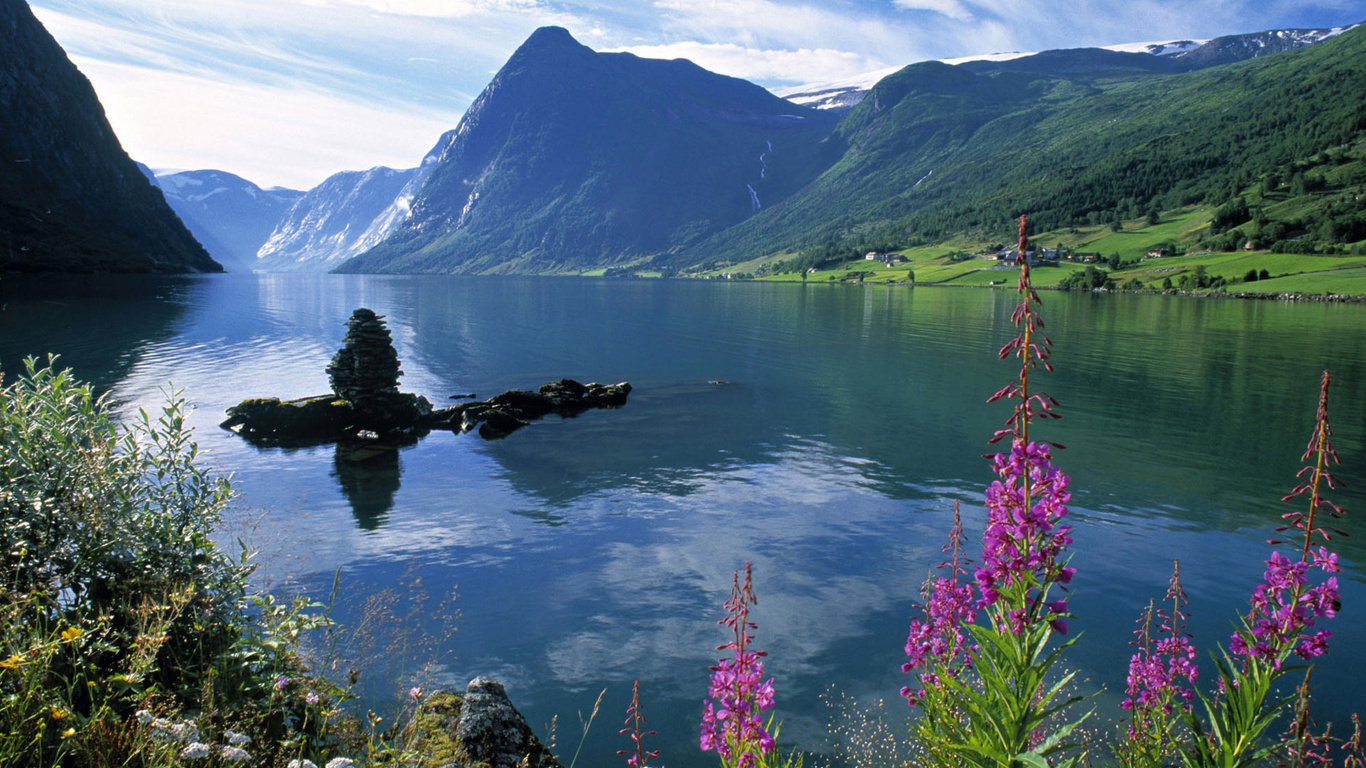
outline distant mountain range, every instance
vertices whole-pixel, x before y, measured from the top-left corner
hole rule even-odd
[[[283,217],[304,193],[299,191],[280,188],[264,190],[246,179],[219,170],[198,170],[155,174],[139,164],[155,185],[162,190],[167,202],[194,236],[208,251],[210,255],[230,272],[253,271],[257,253]]]
[[[222,269],[193,238],[119,144],[90,85],[31,12],[25,0],[0,0],[0,272],[216,272]]]
[[[1258,175],[1360,137],[1366,129],[1366,33],[1349,28],[1273,31],[1226,37],[925,62],[841,82],[785,90],[784,99],[746,81],[710,73],[685,60],[663,61],[592,51],[555,26],[537,30],[512,56],[454,129],[445,134],[417,168],[341,172],[306,192],[261,187],[221,170],[146,173],[163,195],[146,186],[113,140],[88,84],[71,66],[58,93],[87,93],[42,123],[50,137],[85,129],[73,144],[102,157],[100,163],[4,130],[5,116],[32,109],[36,31],[61,55],[20,0],[0,0],[0,43],[19,53],[0,66],[0,113],[0,159],[12,158],[0,171],[0,233],[9,238],[9,264],[0,241],[0,271],[34,257],[13,255],[16,233],[74,260],[51,262],[53,269],[103,269],[90,233],[99,233],[99,248],[140,236],[145,269],[210,269],[212,263],[186,241],[185,227],[230,271],[569,273],[604,269],[665,271],[795,253],[824,243],[902,245],[971,230],[993,231],[1023,210],[1042,226],[1060,226],[1202,199],[1215,201]],[[52,168],[74,169],[88,159],[92,168],[113,167],[100,181],[59,181]],[[122,214],[113,226],[101,208],[137,201],[161,214]],[[22,176],[24,157],[48,151],[42,176]],[[162,195],[184,224],[167,220]],[[173,251],[189,261],[152,263]],[[91,139],[91,125],[109,135]]]
[[[1350,27],[1281,30],[1226,36],[1211,40],[1177,40],[1161,42],[1121,44],[1101,47],[1101,50],[1125,53],[1143,53],[1168,59],[1165,65],[1170,71],[1186,71],[1249,59],[1315,44],[1347,31]],[[796,103],[818,108],[848,111],[858,104],[876,83],[903,68],[893,67],[829,83],[815,83],[781,89],[775,93]],[[977,64],[981,62],[996,63],[1039,55],[1035,53],[1012,52],[960,57],[942,61],[952,65]]]
[[[1020,56],[994,56],[961,63],[921,62],[881,78],[852,109],[817,109],[780,100],[746,82],[714,75],[685,61],[664,62],[590,51],[557,27],[533,33],[471,107],[412,202],[411,215],[378,246],[338,267],[343,272],[572,272],[608,268],[667,270],[791,253],[826,242],[873,242],[894,246],[971,229],[993,230],[1026,209],[1040,225],[1060,225],[1220,196],[1240,182],[1361,135],[1366,128],[1366,38],[1360,30],[1298,30],[1146,45],[1140,50],[1075,49]]]

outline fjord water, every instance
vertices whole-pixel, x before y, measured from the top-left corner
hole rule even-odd
[[[828,750],[829,689],[884,707],[894,732],[903,732],[901,651],[919,585],[937,562],[958,499],[971,535],[981,530],[983,489],[992,479],[982,455],[1009,408],[983,401],[1016,373],[995,352],[1010,335],[1014,292],[956,289],[591,279],[228,275],[185,279],[8,279],[0,285],[0,365],[12,374],[21,356],[52,351],[128,409],[159,407],[169,381],[198,408],[192,420],[209,461],[232,474],[239,498],[222,539],[249,538],[263,550],[262,581],[324,598],[339,571],[337,618],[377,640],[355,648],[373,708],[393,708],[400,677],[434,658],[433,682],[458,687],[477,674],[497,676],[540,733],[556,715],[558,751],[572,754],[597,693],[608,691],[581,758],[604,765],[629,744],[617,732],[635,679],[667,766],[712,765],[695,747],[699,715],[733,570],[754,562],[759,647],[769,650],[785,744]],[[1055,345],[1055,372],[1039,378],[1066,416],[1036,433],[1066,445],[1056,462],[1073,477],[1074,630],[1086,633],[1068,657],[1104,718],[1117,716],[1135,619],[1150,598],[1162,599],[1174,559],[1180,559],[1205,683],[1213,674],[1203,650],[1223,641],[1258,580],[1310,432],[1321,370],[1333,369],[1332,414],[1344,488],[1329,496],[1350,511],[1341,540],[1343,604],[1329,656],[1318,663],[1316,718],[1342,732],[1349,713],[1366,708],[1359,654],[1366,642],[1366,307],[1047,293],[1042,311]],[[493,394],[565,377],[635,385],[625,408],[540,421],[498,442],[440,431],[397,451],[360,456],[328,446],[258,450],[216,425],[226,407],[251,396],[296,397],[328,391],[324,367],[341,342],[346,317],[361,305],[386,315],[405,370],[402,386],[443,405],[453,393]]]

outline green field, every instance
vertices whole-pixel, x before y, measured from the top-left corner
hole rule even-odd
[[[1149,225],[1142,219],[1126,221],[1118,232],[1107,226],[1085,227],[1035,234],[1031,241],[1036,247],[1063,248],[1082,254],[1098,254],[1101,260],[1091,265],[1073,260],[1037,266],[1032,277],[1039,287],[1056,287],[1067,275],[1090,266],[1105,270],[1118,286],[1135,279],[1149,289],[1161,289],[1168,278],[1175,286],[1183,275],[1203,266],[1206,277],[1224,279],[1222,290],[1233,292],[1286,292],[1366,295],[1366,256],[1273,253],[1266,250],[1227,252],[1197,252],[1179,256],[1147,257],[1148,252],[1161,245],[1185,247],[1207,231],[1213,211],[1209,206],[1194,206],[1162,213],[1157,224]],[[913,282],[920,285],[1014,286],[1018,271],[985,258],[961,258],[961,254],[970,254],[1002,244],[959,239],[940,244],[895,251],[908,261],[889,267],[876,260],[856,259],[802,276],[794,273],[766,274],[766,269],[782,259],[757,259],[698,275],[714,277],[740,273],[755,275],[760,280],[793,282],[886,284]],[[1114,256],[1129,264],[1111,271],[1104,261]],[[1270,278],[1243,282],[1249,271],[1260,274],[1264,269]]]

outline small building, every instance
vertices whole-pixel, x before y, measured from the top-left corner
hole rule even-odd
[[[870,251],[865,254],[865,260],[876,260],[879,256],[878,252],[874,251]]]

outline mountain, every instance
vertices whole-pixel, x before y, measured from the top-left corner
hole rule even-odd
[[[1147,54],[1162,60],[1145,62],[1131,59],[1130,67],[1149,71],[1189,71],[1282,52],[1322,42],[1353,28],[1349,27],[1277,30],[1225,36],[1212,40],[1181,40],[1158,42],[1121,44],[1081,50]],[[902,68],[896,67],[876,71],[835,82],[810,84],[782,89],[774,92],[796,104],[846,113],[859,103],[877,82]],[[997,53],[941,60],[946,64],[966,66],[974,72],[1003,71],[1012,67],[1007,62],[1037,71],[1062,56],[1074,63],[1079,63],[1073,49],[1034,53]]]
[[[435,165],[440,151],[454,134],[448,132],[418,168],[402,170],[378,167],[362,172],[343,172],[333,175],[298,199],[279,221],[257,253],[253,269],[257,271],[327,271],[349,259],[376,246],[408,216],[413,199]]]
[[[835,116],[784,101],[752,83],[711,73],[686,60],[651,60],[624,53],[597,53],[576,42],[564,28],[540,28],[518,49],[464,116],[413,202],[411,214],[382,244],[342,265],[338,272],[561,272],[631,263],[675,251],[747,218],[796,192],[830,161],[820,145],[835,123]]]
[[[264,189],[245,179],[219,170],[193,170],[156,175],[154,182],[162,191],[168,203],[188,229],[218,262],[231,272],[249,272],[255,267],[257,253],[290,207],[303,196],[303,192],[281,188]]]
[[[0,143],[0,272],[215,272],[223,270],[195,240],[119,144],[92,87],[33,15],[25,0],[0,0]]]
[[[766,211],[673,257],[677,266],[717,259],[740,260],[839,243],[900,246],[971,232],[994,238],[1008,234],[1012,219],[1025,211],[1040,230],[1142,216],[1153,207],[1164,210],[1203,201],[1219,205],[1236,190],[1270,172],[1292,174],[1296,163],[1366,137],[1366,30],[1356,29],[1301,49],[1193,71],[1165,73],[1123,53],[1079,50],[957,68],[935,62],[918,63],[880,81],[840,124],[828,143],[845,146],[844,156],[778,209]],[[1362,195],[1343,204],[1362,206]]]
[[[1283,52],[1317,44],[1351,30],[1356,24],[1349,27],[1275,30],[1256,33],[1225,36],[1211,40],[1196,48],[1175,54],[1173,58],[1191,70],[1226,64]]]

